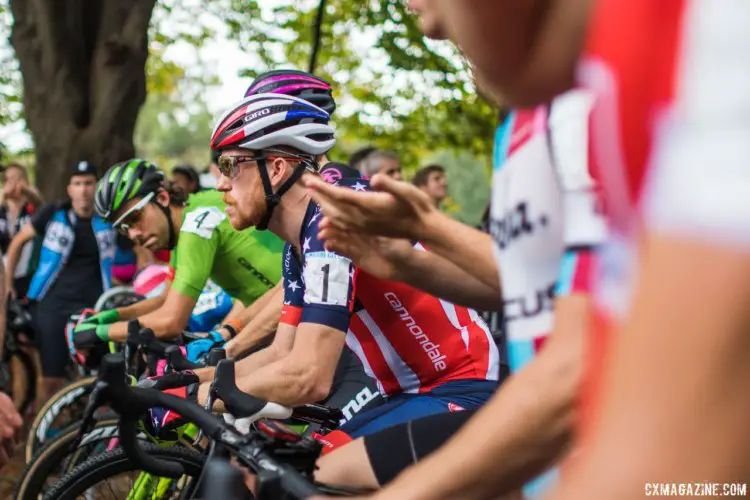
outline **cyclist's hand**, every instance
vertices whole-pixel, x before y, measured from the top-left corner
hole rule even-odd
[[[402,239],[369,236],[341,231],[333,228],[320,231],[320,236],[325,242],[325,248],[351,258],[355,265],[366,272],[378,278],[389,281],[403,281],[400,270],[412,252],[416,251],[408,240]]]
[[[11,284],[6,283],[6,287],[7,295],[9,300],[16,300],[17,298],[17,294],[15,290],[13,285]]]
[[[86,324],[105,325],[114,323],[120,320],[119,312],[115,309],[111,309],[100,312],[85,319],[82,323]]]
[[[315,176],[306,175],[303,182],[311,190],[313,199],[320,205],[325,216],[320,223],[320,229],[332,227],[346,231],[359,232],[377,236],[386,236],[416,240],[421,240],[431,217],[439,213],[428,195],[409,183],[394,180],[384,175],[376,174],[369,183],[375,191],[359,192],[354,189],[334,186]]]
[[[16,447],[21,441],[21,435],[23,424],[22,418],[16,410],[13,402],[8,395],[4,393],[0,393],[0,467],[6,464],[12,456]]]
[[[187,360],[196,363],[201,361],[211,350],[211,349],[224,346],[226,342],[219,332],[215,331],[212,331],[208,333],[206,338],[195,340],[189,343],[185,346],[186,350],[186,356]]]
[[[89,348],[107,342],[109,338],[108,332],[111,325],[100,325],[93,323],[83,323],[75,327],[73,334],[73,339],[75,347],[79,349]]]

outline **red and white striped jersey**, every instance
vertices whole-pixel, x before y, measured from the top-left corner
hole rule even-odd
[[[607,324],[627,313],[638,257],[638,236],[643,229],[727,245],[750,247],[750,78],[750,2],[743,0],[710,1],[700,0],[598,0],[590,28],[588,43],[580,66],[579,81],[598,95],[591,117],[591,169],[603,189],[610,225],[609,240],[598,257],[599,277],[596,291],[599,325],[592,333],[589,375],[585,387],[585,400],[590,402],[598,391],[597,385],[607,344]]]
[[[379,389],[386,395],[427,392],[446,382],[460,380],[499,380],[499,353],[488,327],[476,311],[455,305],[427,294],[403,283],[389,282],[374,277],[356,268],[349,259],[324,249],[323,242],[318,239],[318,222],[321,217],[320,208],[314,203],[310,203],[301,230],[302,255],[298,256],[291,245],[286,246],[284,254],[284,275],[285,303],[281,321],[293,325],[306,322],[322,324],[346,332],[346,343],[360,359],[367,373],[378,381]],[[344,178],[337,184],[359,190],[368,189],[368,180]]]

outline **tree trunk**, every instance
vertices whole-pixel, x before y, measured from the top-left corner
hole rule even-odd
[[[69,174],[73,166],[83,160],[93,163],[102,174],[110,165],[134,156],[133,134],[138,112],[146,97],[145,66],[148,53],[148,27],[155,0],[10,0],[14,20],[10,40],[19,62],[23,80],[25,118],[35,143],[37,184],[46,200],[64,197]]]

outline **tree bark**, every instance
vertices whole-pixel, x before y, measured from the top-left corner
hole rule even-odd
[[[37,185],[47,200],[63,197],[72,166],[85,159],[95,165],[101,174],[114,163],[134,156],[133,134],[138,112],[146,97],[145,65],[148,54],[148,27],[156,0],[11,0],[10,5],[14,20],[10,40],[19,62],[23,82],[24,114],[35,144]]]

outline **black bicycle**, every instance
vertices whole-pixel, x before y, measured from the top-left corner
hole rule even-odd
[[[93,493],[99,499],[108,495],[138,497],[140,483],[149,479],[156,490],[148,490],[149,498],[195,498],[209,477],[204,470],[205,464],[235,458],[239,463],[257,475],[256,499],[305,499],[317,494],[344,496],[364,493],[360,490],[343,489],[314,483],[311,477],[322,446],[319,442],[296,434],[284,426],[272,421],[255,422],[247,434],[241,434],[231,425],[192,402],[151,389],[130,386],[126,381],[125,361],[122,356],[110,354],[105,357],[91,395],[81,431],[83,436],[91,424],[93,412],[101,405],[107,405],[120,415],[120,449],[99,455],[77,467],[65,476],[44,497],[48,499],[70,499]],[[203,454],[181,446],[143,445],[143,441],[138,439],[139,423],[151,407],[162,407],[178,413],[184,421],[195,424],[209,442]],[[235,417],[255,420],[278,414],[279,406],[255,398],[239,391],[234,382],[234,363],[224,360],[218,364],[211,393],[215,399],[220,399]],[[314,405],[308,405],[293,412],[293,416],[322,422],[335,426],[336,411]],[[101,484],[113,479],[121,480],[124,475],[129,477],[100,489]]]

